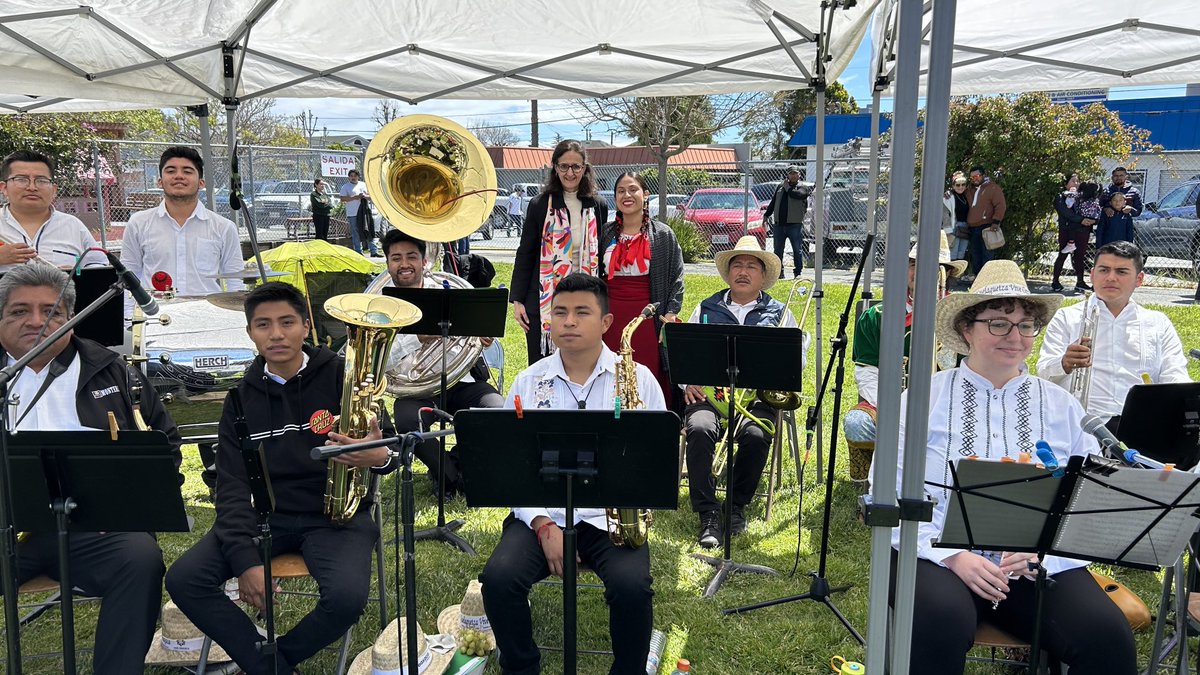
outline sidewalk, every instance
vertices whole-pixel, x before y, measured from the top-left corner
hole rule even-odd
[[[1194,286],[1180,286],[1178,281],[1171,279],[1172,286],[1164,285],[1151,286],[1156,282],[1157,277],[1148,274],[1144,285],[1135,290],[1133,298],[1141,305],[1196,305],[1194,298],[1195,290]],[[487,249],[478,242],[472,242],[472,251],[482,254],[493,262],[513,263],[515,249]],[[826,268],[823,272],[822,279],[824,283],[848,285],[853,282],[855,270],[850,268]],[[685,263],[685,273],[717,276],[715,262]],[[1036,293],[1051,293],[1049,279],[1035,278],[1029,280],[1030,289]],[[883,269],[875,269],[872,274],[871,287],[877,293],[883,282]],[[791,270],[791,255],[786,253],[783,268],[786,272]],[[813,269],[805,267],[801,276],[811,280],[814,276]],[[966,286],[952,284],[951,290],[958,292],[968,290]],[[1081,297],[1080,293],[1066,292],[1066,298]]]

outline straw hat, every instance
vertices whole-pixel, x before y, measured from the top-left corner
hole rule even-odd
[[[471,629],[481,631],[488,640],[488,650],[494,650],[496,646],[495,637],[484,609],[482,594],[482,584],[477,580],[471,580],[466,590],[461,604],[452,605],[444,609],[438,616],[437,625],[439,633],[454,635],[456,643],[461,647],[459,636],[462,629]]]
[[[760,246],[756,237],[752,235],[747,235],[740,238],[733,249],[716,253],[715,259],[717,271],[722,278],[728,283],[728,272],[729,264],[734,257],[741,255],[752,255],[763,262],[765,269],[763,290],[769,289],[778,279],[781,269],[781,260],[773,253],[764,251]]]
[[[346,675],[370,675],[374,672],[402,672],[402,668],[407,667],[407,638],[406,617],[402,616],[391,622],[375,641],[373,647],[364,650],[355,657]],[[441,675],[454,657],[454,652],[439,653],[429,648],[424,632],[418,623],[417,630],[418,668],[420,674]]]
[[[1057,294],[1032,294],[1018,265],[1010,260],[994,260],[985,264],[976,277],[968,293],[950,294],[938,301],[936,312],[936,338],[943,345],[960,354],[969,354],[969,346],[954,327],[954,321],[962,310],[989,300],[1005,298],[1020,298],[1026,301],[1044,306],[1051,316],[1063,302],[1064,296]]]
[[[966,260],[951,260],[950,251],[945,232],[939,232],[940,245],[939,256],[939,264],[947,267],[947,277],[955,277],[959,276],[966,270],[968,263]],[[909,257],[910,260],[917,260],[918,251],[918,247],[915,242],[910,250]]]
[[[145,664],[179,666],[194,665],[198,663],[205,635],[191,623],[179,608],[169,600],[162,609],[162,629],[156,632],[145,659]],[[209,663],[226,662],[231,661],[231,657],[214,641],[210,648],[208,658]]]

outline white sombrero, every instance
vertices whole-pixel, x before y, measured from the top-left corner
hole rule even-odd
[[[495,637],[488,619],[485,613],[482,595],[482,584],[477,580],[471,580],[466,590],[461,604],[452,605],[444,609],[438,616],[437,625],[439,633],[452,635],[461,649],[462,644],[459,636],[463,629],[468,629],[480,631],[485,635],[488,641],[488,651],[494,650],[496,646]]]
[[[173,666],[186,666],[198,664],[205,635],[191,623],[179,608],[169,600],[162,609],[162,629],[156,632],[145,659],[145,664]],[[209,650],[208,663],[228,662],[232,660],[227,653],[214,641]]]
[[[407,640],[406,617],[402,616],[391,622],[376,640],[372,647],[364,650],[357,655],[347,671],[347,675],[385,675],[406,673],[407,663]],[[441,675],[452,660],[455,652],[440,653],[431,649],[419,624],[417,630],[418,672],[423,675]]]
[[[947,277],[955,277],[959,276],[966,270],[968,263],[966,260],[952,260],[948,243],[945,232],[939,233],[940,246],[939,253],[939,264],[947,267]],[[917,260],[918,252],[918,247],[915,242],[910,250],[909,257],[910,260]]]
[[[1017,298],[1044,306],[1050,316],[1058,309],[1065,298],[1060,294],[1034,294],[1030,292],[1024,276],[1016,263],[1010,260],[992,260],[982,267],[968,292],[951,294],[939,300],[936,309],[936,338],[943,345],[960,354],[969,354],[969,346],[953,325],[961,310],[993,299]]]
[[[751,255],[761,260],[765,268],[763,290],[770,289],[778,279],[781,269],[781,260],[773,253],[764,251],[760,246],[756,237],[752,235],[747,235],[740,238],[733,249],[717,252],[715,256],[716,269],[722,278],[728,284],[728,267],[734,257],[742,255]]]

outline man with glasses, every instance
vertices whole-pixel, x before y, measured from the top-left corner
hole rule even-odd
[[[74,267],[81,256],[98,244],[88,229],[77,217],[55,210],[53,204],[58,192],[53,180],[54,160],[43,154],[27,150],[19,150],[5,157],[0,165],[0,195],[4,196],[7,203],[0,212],[0,274],[37,259],[62,267]],[[97,251],[86,255],[86,264],[105,264],[104,256]]]
[[[764,292],[777,281],[782,266],[777,256],[760,248],[754,235],[740,238],[733,250],[717,252],[716,268],[729,287],[700,302],[689,319],[691,323],[751,325],[775,327],[796,327],[795,318],[785,305]],[[688,384],[684,387],[686,446],[686,458],[689,476],[691,505],[701,521],[698,542],[703,548],[720,546],[724,536],[712,465],[722,420],[727,411],[712,404],[703,387]],[[732,449],[727,449],[727,461],[733,462],[728,497],[732,500],[731,537],[740,534],[747,526],[744,510],[755,494],[769,454],[771,436],[759,425],[743,417],[735,435],[737,445],[736,462]],[[750,414],[759,420],[776,423],[778,412],[758,399],[748,406]]]
[[[171,444],[175,467],[181,466],[180,434],[140,369],[128,367],[116,352],[69,332],[32,360],[15,378],[11,392],[20,399],[10,415],[16,431],[63,431],[108,430],[112,420],[123,430],[136,430],[135,415],[138,411],[151,428],[164,433]],[[88,595],[103,598],[96,627],[93,672],[100,674],[140,673],[153,636],[162,600],[163,556],[153,535],[143,532],[71,532],[68,546],[72,583]],[[76,296],[75,287],[68,273],[45,264],[19,265],[0,278],[0,343],[4,350],[2,367],[26,355],[41,339],[61,327],[73,313]],[[18,583],[22,583],[43,573],[57,579],[59,564],[57,535],[48,532],[32,534],[18,546]],[[140,396],[134,396],[131,387],[140,387]]]

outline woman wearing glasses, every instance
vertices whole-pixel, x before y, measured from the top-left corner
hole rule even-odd
[[[951,259],[956,260],[966,260],[969,239],[969,228],[967,222],[967,216],[969,209],[969,203],[966,195],[967,183],[967,175],[961,171],[955,171],[951,180],[951,189],[944,193],[944,200],[948,213],[948,220],[953,223],[952,229],[946,233],[950,245]]]
[[[607,221],[607,204],[597,196],[593,173],[586,160],[586,152],[578,141],[564,140],[555,147],[546,184],[538,196],[529,203],[519,245],[516,252],[510,297],[514,317],[526,333],[529,365],[537,362],[553,349],[550,339],[550,302],[558,281],[572,272],[597,274],[599,259],[598,229]]]
[[[967,357],[959,367],[932,376],[925,476],[926,494],[935,500],[932,521],[919,524],[916,583],[911,661],[925,672],[962,673],[979,623],[985,620],[1021,639],[1031,640],[1035,614],[1035,554],[936,548],[931,545],[942,533],[950,492],[936,485],[951,485],[950,465],[968,456],[993,461],[1035,451],[1035,443],[1044,439],[1064,465],[1070,456],[1098,452],[1098,444],[1079,427],[1085,411],[1065,389],[1028,374],[1026,365],[1034,340],[1064,299],[1059,295],[1032,295],[1016,262],[998,259],[984,265],[968,293],[948,295],[937,303],[936,339]],[[1069,665],[1072,675],[1100,674],[1131,675],[1136,671],[1136,650],[1130,627],[1121,611],[1093,579],[1082,561],[1048,555],[1042,562],[1054,582],[1053,591],[1044,595],[1042,646],[1052,657]],[[899,466],[903,465],[906,394],[902,399]],[[875,466],[873,472],[897,471],[898,485],[900,469]],[[894,550],[900,545],[898,527],[891,536]]]

